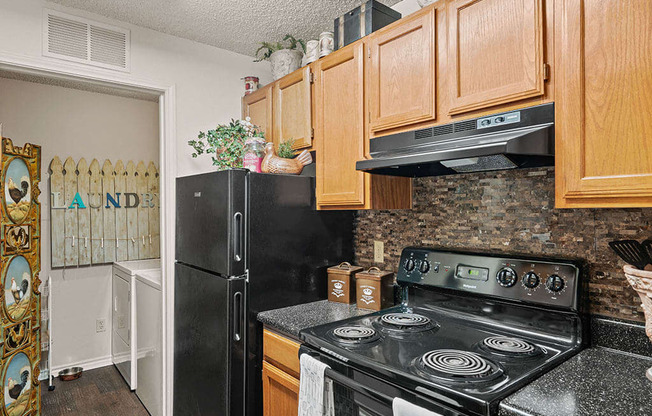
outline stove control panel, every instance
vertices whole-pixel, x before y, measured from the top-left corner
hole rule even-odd
[[[411,283],[469,292],[484,295],[531,303],[551,305],[557,307],[578,310],[578,286],[579,270],[575,264],[567,261],[519,259],[487,255],[442,251],[424,248],[408,247],[402,253],[397,279],[398,283]]]

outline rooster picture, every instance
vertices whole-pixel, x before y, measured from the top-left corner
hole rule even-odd
[[[14,298],[15,304],[18,305],[25,295],[29,287],[29,281],[25,279],[21,280],[20,288],[16,283],[15,278],[11,277],[11,292]]]
[[[9,334],[11,341],[13,341],[13,345],[18,347],[25,338],[25,325],[19,325],[19,329],[17,334],[16,329],[16,327],[11,328]]]
[[[30,373],[29,368],[27,368],[22,370],[20,374],[21,381],[19,383],[10,377],[8,378],[7,382],[8,394],[12,399],[16,400],[22,393],[26,386],[29,379]]]
[[[21,180],[21,189],[18,188],[11,177],[10,177],[7,184],[8,188],[9,194],[12,200],[17,204],[27,195],[29,188],[29,182],[25,180]]]

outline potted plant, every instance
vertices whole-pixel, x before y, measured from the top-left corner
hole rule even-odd
[[[223,170],[233,168],[243,167],[244,146],[245,140],[254,137],[264,138],[264,133],[258,131],[258,128],[251,123],[249,116],[244,120],[237,120],[233,119],[230,123],[218,125],[215,129],[204,132],[200,132],[197,139],[188,141],[188,143],[193,149],[192,157],[195,158],[202,154],[215,154],[212,157],[213,164],[219,170]]]
[[[293,36],[288,34],[284,37],[282,42],[261,42],[261,45],[256,52],[256,58],[255,62],[259,62],[265,60],[269,60],[271,65],[271,69],[274,80],[278,79],[300,68],[301,64],[301,60],[305,51],[305,43],[302,39],[297,39]]]

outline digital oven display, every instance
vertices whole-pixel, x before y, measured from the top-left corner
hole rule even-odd
[[[456,278],[465,279],[487,281],[489,274],[489,269],[462,265],[458,265],[456,269]]]

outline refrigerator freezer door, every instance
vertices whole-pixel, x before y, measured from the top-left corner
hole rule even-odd
[[[247,175],[249,171],[242,169],[232,169],[224,171],[178,178],[176,184],[177,211],[176,216],[176,261],[224,276],[239,276],[245,274]]]
[[[245,278],[226,279],[182,264],[177,263],[175,267],[174,366],[174,416],[242,416],[244,412],[245,354],[245,316]]]

